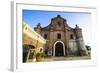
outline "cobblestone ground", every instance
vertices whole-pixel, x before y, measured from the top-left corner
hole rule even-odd
[[[41,60],[45,62],[46,61],[59,61],[72,60],[82,60],[91,59],[91,57],[89,56],[82,56],[80,57],[52,57],[44,58]]]

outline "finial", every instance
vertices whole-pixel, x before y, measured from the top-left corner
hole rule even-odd
[[[40,26],[42,24],[38,23],[37,26]]]
[[[58,13],[57,17],[61,17]]]
[[[76,28],[80,28],[79,27],[76,23],[75,27],[76,25]]]
[[[79,29],[79,27],[76,23],[75,27],[76,25],[75,29]]]
[[[50,20],[53,21],[53,18]]]
[[[63,20],[66,22],[66,19]]]

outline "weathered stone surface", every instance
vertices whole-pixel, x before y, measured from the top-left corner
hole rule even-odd
[[[52,18],[50,24],[49,25],[45,27],[41,27],[40,25],[36,27],[35,26],[35,31],[36,31],[42,35],[47,41],[47,45],[45,45],[46,50],[47,49],[50,49],[50,52],[52,49],[52,55],[55,56],[55,51],[58,51],[56,50],[55,49],[56,46],[54,44],[56,43],[57,45],[57,42],[62,44],[63,48],[62,48],[58,46],[58,49],[63,49],[63,56],[67,56],[71,54],[76,53],[77,54],[79,49],[85,50],[84,42],[82,34],[82,30],[77,24],[75,28],[71,28],[67,23],[67,20],[63,18],[59,15],[57,15],[57,17]],[[47,35],[45,38],[45,33]],[[59,51],[58,54],[61,54]],[[42,28],[39,28],[40,27]]]

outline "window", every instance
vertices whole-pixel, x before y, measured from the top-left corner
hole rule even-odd
[[[59,27],[61,27],[61,24],[59,20],[58,22],[57,22]]]
[[[57,39],[61,39],[61,34],[59,32],[57,35]]]
[[[71,33],[70,38],[71,39],[73,39],[73,35]]]
[[[44,38],[47,39],[47,34],[44,34]]]

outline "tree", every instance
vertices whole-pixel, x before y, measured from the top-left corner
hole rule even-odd
[[[90,49],[92,48],[88,45],[85,46],[88,51],[92,50]]]

